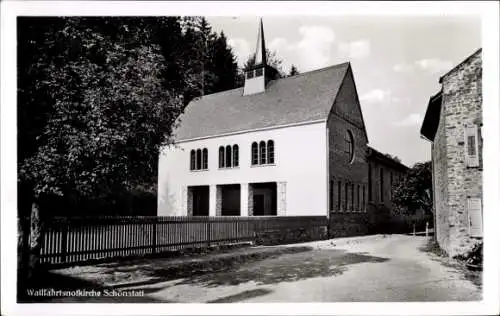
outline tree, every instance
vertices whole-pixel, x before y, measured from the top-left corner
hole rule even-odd
[[[29,25],[33,21],[20,19],[20,32],[32,29],[33,33],[20,35],[22,47],[31,45],[40,52],[31,57],[23,56],[19,65],[19,116],[18,127],[24,144],[19,147],[18,173],[21,186],[31,192],[32,201],[31,208],[30,270],[36,268],[42,228],[40,220],[48,210],[44,204],[47,199],[58,196],[77,202],[81,199],[105,199],[110,196],[123,196],[132,189],[155,181],[158,154],[161,147],[172,142],[171,136],[175,121],[183,108],[182,94],[171,86],[165,74],[175,60],[166,60],[159,46],[150,42],[152,28],[143,20],[122,20],[118,28],[114,22],[98,24],[89,19],[72,17],[34,22],[45,26],[38,31]],[[41,122],[33,127],[30,122]],[[30,213],[20,212],[20,217]],[[191,82],[184,82],[188,88]]]
[[[222,32],[219,34],[213,31],[207,20],[203,17],[186,17],[182,19],[182,25],[185,49],[182,55],[185,63],[185,72],[193,75],[196,79],[192,88],[185,91],[185,97],[186,105],[192,98],[213,93],[235,88],[237,84],[238,71],[237,67],[236,58],[230,46],[228,45],[226,35]]]
[[[279,78],[283,78],[286,77],[286,73],[284,71],[282,66],[283,62],[283,60],[277,55],[276,51],[271,51],[268,49],[266,49],[266,56],[267,64],[271,66],[277,70]],[[256,65],[255,64],[256,57],[254,53],[253,55],[249,56],[247,60],[244,64],[243,66],[243,70],[246,70]]]
[[[413,214],[419,209],[422,209],[429,214],[432,214],[432,168],[431,161],[423,163],[416,163],[413,167],[409,169],[403,180],[393,188],[393,202],[397,210],[402,213]]]
[[[291,66],[291,68],[288,76],[294,76],[298,74],[300,74],[300,73],[297,68],[293,63]]]

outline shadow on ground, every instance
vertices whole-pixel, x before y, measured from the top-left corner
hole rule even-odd
[[[383,262],[389,260],[386,258],[376,257],[368,255],[355,253],[349,253],[343,250],[311,250],[313,251],[282,255],[278,257],[231,267],[214,273],[188,276],[175,285],[188,284],[193,284],[206,287],[215,287],[225,285],[237,285],[243,283],[252,281],[259,285],[272,284],[282,282],[289,282],[318,277],[326,277],[339,275],[346,271],[349,265],[367,262]]]
[[[214,287],[226,285],[235,285],[252,281],[259,285],[273,284],[281,282],[289,282],[318,277],[328,277],[340,275],[346,271],[349,265],[368,262],[384,262],[390,259],[377,257],[362,253],[351,253],[338,249],[315,249],[311,247],[298,246],[296,247],[275,247],[251,249],[240,252],[217,257],[209,260],[187,260],[182,265],[172,264],[171,260],[159,258],[100,264],[89,267],[75,267],[65,271],[66,275],[54,274],[58,279],[46,278],[45,287],[63,288],[67,284],[74,288],[109,289],[119,290],[130,289],[144,291],[144,297],[118,297],[84,298],[72,299],[67,302],[158,302],[148,295],[176,285],[193,285],[205,287]],[[233,296],[218,299],[215,303],[240,301],[247,298],[269,294],[268,289],[257,289],[250,291],[246,291]],[[173,281],[165,285],[165,281]],[[95,280],[92,282],[82,280]]]
[[[431,254],[431,260],[436,261],[440,263],[454,272],[458,271],[461,276],[461,280],[467,280],[471,282],[480,290],[482,290],[483,281],[482,278],[482,271],[474,271],[469,269],[462,263],[449,257],[440,249],[438,245],[433,238],[429,238],[428,242],[423,246],[418,249],[422,252],[426,252]]]

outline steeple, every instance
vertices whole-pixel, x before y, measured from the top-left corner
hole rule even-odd
[[[248,95],[265,92],[266,85],[269,81],[277,78],[277,70],[267,64],[266,50],[264,32],[262,17],[260,20],[260,26],[258,32],[257,42],[255,56],[255,65],[245,70],[245,81],[243,95]]]
[[[260,26],[258,34],[257,44],[255,56],[255,64],[256,66],[260,64],[265,65],[266,65],[266,53],[265,42],[263,25],[262,18],[260,20]]]

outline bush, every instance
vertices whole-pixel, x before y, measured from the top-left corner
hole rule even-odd
[[[481,242],[477,244],[476,244],[471,251],[467,254],[466,259],[466,263],[473,266],[482,267],[483,255],[483,243]]]

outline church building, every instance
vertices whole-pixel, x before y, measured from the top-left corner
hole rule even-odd
[[[369,154],[367,133],[359,101],[351,65],[347,62],[285,78],[278,78],[278,71],[267,63],[263,24],[261,20],[259,28],[255,67],[246,70],[244,87],[203,96],[190,102],[179,119],[179,125],[175,132],[175,144],[162,149],[159,159],[158,188],[158,216],[299,216],[314,215],[327,216],[333,211],[366,213],[368,201]]]

